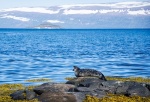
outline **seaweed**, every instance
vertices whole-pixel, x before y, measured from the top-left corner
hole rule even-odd
[[[11,99],[10,94],[18,90],[22,90],[28,88],[26,89],[31,89],[31,86],[26,87],[21,84],[1,84],[0,87],[0,102],[38,102],[38,100],[37,99],[29,100],[15,100]],[[34,88],[33,86],[32,88]]]
[[[150,102],[150,97],[143,97],[135,96],[129,97],[122,95],[121,95],[107,94],[109,95],[107,96],[102,98],[98,98],[93,96],[87,95],[85,99],[84,98],[83,102]]]
[[[53,80],[46,78],[38,78],[36,79],[32,79],[24,80],[27,82],[49,82]]]

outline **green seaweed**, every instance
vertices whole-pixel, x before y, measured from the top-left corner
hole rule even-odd
[[[125,78],[115,77],[106,77],[107,80],[111,80],[124,81],[132,81],[146,83],[150,83],[150,78],[146,78],[138,77],[129,77]]]
[[[37,78],[39,79],[34,79],[24,80],[27,82],[49,82],[53,80],[46,78]]]
[[[93,96],[87,95],[85,99],[84,98],[83,102],[150,102],[150,97],[143,97],[135,96],[129,97],[122,95],[117,95],[109,94],[107,97],[99,98]]]

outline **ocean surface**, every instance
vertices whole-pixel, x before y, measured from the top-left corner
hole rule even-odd
[[[83,68],[92,68],[101,71],[105,76],[134,77],[150,77],[150,29],[94,29],[88,29],[90,30],[85,29],[79,30],[81,29],[59,29],[55,30],[41,29],[0,29],[0,84],[9,83],[17,83],[30,84],[24,80],[38,78],[49,78],[56,82],[65,82],[64,78],[69,77],[74,77],[74,73],[72,70],[74,65]]]

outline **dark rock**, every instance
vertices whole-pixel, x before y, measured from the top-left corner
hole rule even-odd
[[[75,102],[83,102],[83,100],[84,100],[86,95],[91,93],[87,92],[76,92],[74,93],[73,93],[77,101]]]
[[[39,102],[40,101],[41,102],[77,102],[76,98],[72,93],[58,92],[46,92],[42,94],[38,97]]]
[[[116,92],[117,87],[121,85],[123,82],[121,81],[115,81],[109,80],[104,82],[103,82],[99,85],[99,89],[101,89],[103,91],[115,94]]]
[[[146,86],[147,88],[150,92],[150,84],[146,84],[145,88]]]
[[[100,98],[105,97],[106,96],[106,92],[103,91],[99,89],[93,91],[91,91],[89,95],[94,96]]]
[[[40,95],[45,92],[67,92],[76,87],[73,85],[65,84],[51,83],[46,83],[44,84],[43,84],[33,89],[35,93],[38,93],[36,94]]]
[[[104,80],[102,80],[96,77],[77,77],[79,78],[75,78],[71,80],[66,82],[66,84],[71,84],[77,86],[85,87],[89,87],[91,84],[100,82],[104,82]]]
[[[127,93],[127,91],[129,87],[134,85],[135,84],[137,83],[131,81],[127,81],[122,83],[118,86],[117,87],[115,94],[121,94],[126,95]]]
[[[26,98],[24,92],[26,91],[22,90],[19,90],[9,95],[13,98],[11,99],[18,100],[22,100]]]
[[[95,90],[100,88],[102,84],[102,82],[94,82],[96,83],[91,83],[88,88],[91,90]]]
[[[76,93],[77,92],[89,92],[93,90],[91,90],[87,87],[78,87],[74,89]]]
[[[127,95],[130,96],[138,96],[145,97],[150,96],[150,92],[147,88],[142,85],[138,83],[135,83],[135,84],[129,87],[127,91]]]
[[[78,86],[89,87],[91,84],[96,83],[100,83],[105,81],[103,80],[98,79],[100,78],[83,78],[82,80],[78,85]]]
[[[36,93],[32,91],[26,90],[26,99],[29,100],[34,99],[36,97]]]
[[[141,85],[144,85],[142,86],[147,87],[147,88],[150,92],[150,84],[146,83],[141,83]]]

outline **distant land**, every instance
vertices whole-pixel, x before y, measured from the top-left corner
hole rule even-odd
[[[42,7],[25,7],[17,8],[1,9],[0,12],[0,28],[33,28],[44,29],[42,28],[49,29],[58,29],[62,28],[81,29],[86,29],[90,28],[94,29],[99,28],[144,28],[150,28],[150,2],[121,2],[117,3],[111,3],[107,4],[103,3],[99,4],[80,4],[70,5],[52,6],[48,7],[50,8]]]

